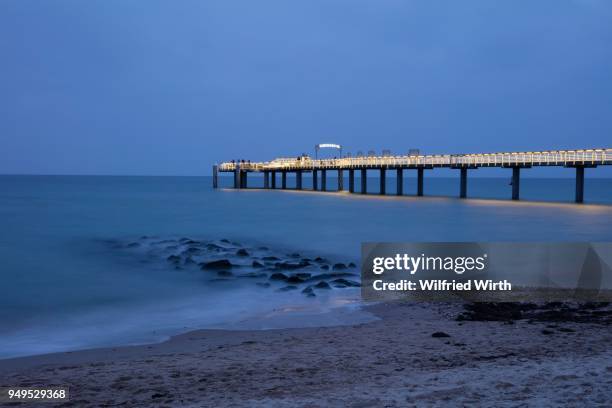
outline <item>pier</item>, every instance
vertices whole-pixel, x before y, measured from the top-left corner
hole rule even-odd
[[[241,189],[248,188],[248,173],[264,173],[264,189],[277,189],[277,174],[281,175],[280,189],[287,189],[287,173],[295,173],[295,189],[302,190],[303,174],[311,174],[313,190],[320,191],[327,191],[327,172],[337,172],[338,180],[338,191],[344,190],[344,172],[348,172],[348,191],[355,194],[355,171],[360,175],[360,194],[367,194],[367,179],[368,171],[375,171],[379,176],[379,194],[386,194],[386,180],[387,172],[395,172],[397,182],[396,195],[403,195],[403,179],[405,171],[416,171],[416,196],[424,196],[425,171],[440,168],[456,169],[459,176],[459,197],[463,199],[468,198],[468,175],[470,170],[489,167],[507,168],[511,177],[511,200],[520,200],[520,184],[521,172],[533,167],[554,166],[575,169],[576,186],[575,195],[575,202],[580,203],[584,202],[584,186],[585,168],[593,169],[599,166],[612,165],[612,149],[586,149],[530,152],[466,154],[390,156],[346,157],[330,159],[313,159],[307,156],[292,158],[281,158],[266,162],[232,161],[213,166],[213,187],[218,188],[218,174],[224,172],[233,173],[234,188]]]

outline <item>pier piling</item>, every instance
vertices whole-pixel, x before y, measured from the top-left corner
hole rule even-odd
[[[360,176],[361,182],[361,189],[360,193],[363,194],[367,194],[367,170],[364,168],[362,168],[361,171],[361,178]]]
[[[217,165],[213,165],[213,188],[216,189],[218,188],[218,167]]]
[[[578,203],[583,203],[584,199],[584,166],[576,166],[576,183],[575,202]]]
[[[466,167],[462,167],[461,169],[460,167],[460,198],[466,198],[467,196],[467,173],[468,169]]]
[[[241,174],[240,165],[238,164],[237,163],[234,172],[234,187],[235,189],[239,189],[241,186]]]
[[[240,189],[244,189],[248,188],[247,176],[248,172],[243,170],[240,170],[238,175],[239,187]]]
[[[326,169],[322,169],[321,172],[321,191],[326,191]]]
[[[275,171],[271,171],[271,187],[272,189],[276,189],[276,173]]]
[[[419,167],[417,170],[417,196],[423,196],[424,167]]]
[[[302,188],[302,172],[301,170],[297,170],[296,173],[296,189],[301,190]]]
[[[286,189],[287,187],[287,173],[286,171],[282,171],[281,174],[281,187],[282,189]]]
[[[512,200],[519,200],[520,198],[520,167],[512,167]]]
[[[342,169],[338,169],[338,191],[343,191],[343,171]]]
[[[264,189],[269,189],[270,184],[269,183],[269,173],[268,171],[264,171],[263,173],[264,177]]]
[[[318,172],[317,170],[313,170],[312,175],[312,187],[314,191],[317,191],[318,189]]]
[[[386,193],[386,170],[385,168],[381,168],[380,171],[380,191],[379,191],[381,195],[385,195]]]
[[[396,190],[396,194],[399,195],[403,195],[403,169],[399,168],[396,171],[396,184],[397,182]]]
[[[354,169],[349,169],[349,191],[350,193],[354,193]]]

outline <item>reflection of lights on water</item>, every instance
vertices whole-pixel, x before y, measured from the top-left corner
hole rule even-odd
[[[421,196],[411,195],[403,195],[399,196],[392,194],[381,195],[374,192],[369,192],[365,195],[358,192],[351,193],[347,190],[338,191],[330,190],[326,191],[303,189],[267,189],[254,187],[254,188],[245,189],[223,188],[222,191],[241,192],[250,192],[255,193],[280,191],[284,193],[303,194],[321,194],[327,196],[347,199],[364,200],[381,200],[413,203],[434,202],[454,203],[467,206],[473,205],[480,206],[514,208],[529,207],[554,208],[575,211],[583,213],[610,213],[612,208],[609,204],[585,203],[578,204],[571,202],[539,201],[529,200],[511,200],[504,198],[477,198],[471,197],[467,199],[462,199],[452,196],[430,195]]]

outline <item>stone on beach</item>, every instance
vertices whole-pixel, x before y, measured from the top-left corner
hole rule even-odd
[[[241,256],[249,256],[249,254],[247,250],[242,248],[240,249],[236,252],[236,255]]]
[[[282,273],[276,272],[278,273],[274,273],[268,278],[271,280],[287,280],[287,275],[286,275]]]
[[[331,287],[328,283],[324,281],[321,281],[314,285],[315,288],[320,289],[331,289]]]

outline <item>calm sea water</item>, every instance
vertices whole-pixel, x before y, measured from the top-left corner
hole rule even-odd
[[[574,181],[570,179],[523,179],[520,190],[524,203],[502,200],[510,195],[509,179],[469,179],[469,196],[488,199],[458,200],[458,179],[428,178],[425,187],[426,197],[389,197],[304,192],[212,190],[209,177],[88,177],[66,176],[0,176],[0,358],[109,345],[132,344],[155,341],[188,329],[211,327],[272,327],[321,323],[314,317],[359,295],[354,291],[333,291],[327,296],[310,299],[290,293],[275,293],[248,284],[231,287],[214,285],[202,278],[201,273],[175,270],[164,264],[143,262],[141,258],[115,249],[107,242],[136,240],[143,235],[165,238],[186,237],[207,240],[226,238],[249,246],[264,245],[282,252],[296,251],[311,256],[321,255],[358,263],[361,241],[612,241],[612,179],[587,179],[585,205],[573,205]],[[415,190],[414,179],[406,178],[404,189],[409,194]],[[388,179],[388,194],[394,194],[395,179]],[[368,182],[373,193],[379,188],[375,178]],[[251,186],[261,185],[261,178],[251,178]],[[292,314],[291,310],[307,311],[306,317]],[[222,185],[229,186],[231,179],[223,178]],[[335,180],[330,178],[329,187],[335,187]]]

